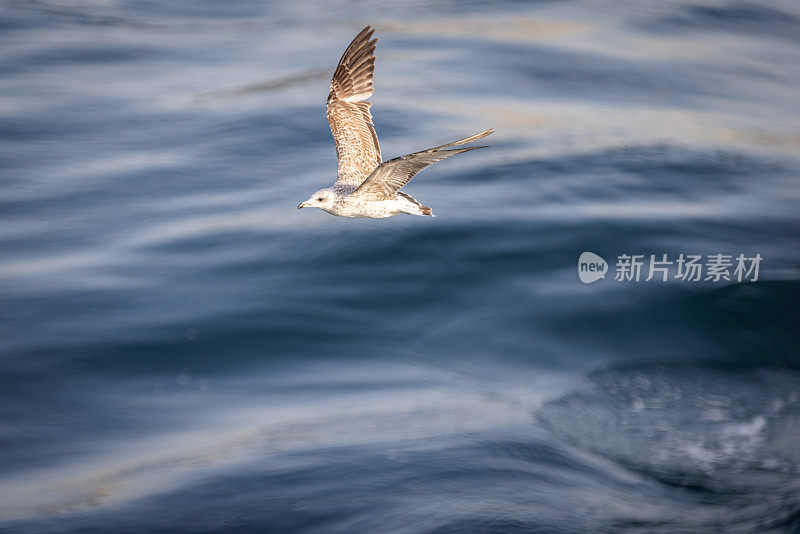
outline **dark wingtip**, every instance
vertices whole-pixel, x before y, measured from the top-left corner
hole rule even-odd
[[[372,25],[366,25],[368,26],[364,27],[354,39],[354,41],[360,38],[362,38],[366,36],[366,38],[368,41],[371,37],[375,30],[375,29],[370,26]]]

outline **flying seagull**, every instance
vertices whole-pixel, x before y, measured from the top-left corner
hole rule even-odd
[[[372,120],[370,109],[371,103],[366,101],[373,93],[374,55],[377,39],[371,39],[374,31],[368,25],[353,40],[345,51],[333,75],[327,103],[327,116],[335,143],[338,160],[338,176],[334,185],[316,192],[307,200],[298,205],[298,209],[306,207],[316,207],[334,215],[350,217],[384,218],[404,213],[412,215],[434,217],[431,208],[423,206],[411,196],[400,191],[419,171],[446,158],[482,147],[448,148],[478,140],[494,133],[491,129],[457,141],[382,162],[379,144]]]

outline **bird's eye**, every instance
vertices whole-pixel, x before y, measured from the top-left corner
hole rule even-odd
[[[318,197],[317,200],[321,202],[325,199],[322,197]]]

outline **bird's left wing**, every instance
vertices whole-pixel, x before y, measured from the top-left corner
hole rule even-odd
[[[453,146],[472,142],[485,137],[493,133],[493,128],[477,134],[448,144],[389,160],[379,165],[359,187],[353,194],[376,200],[394,198],[398,190],[407,184],[418,172],[435,163],[449,157],[479,148],[485,148],[485,146],[478,146],[445,150],[444,149]]]
[[[344,53],[332,78],[330,91],[327,102],[327,116],[336,146],[338,161],[338,173],[337,184],[360,185],[381,162],[380,148],[370,112],[371,103],[364,101],[373,94],[374,52],[377,39],[370,39],[375,31],[367,26],[353,40]]]

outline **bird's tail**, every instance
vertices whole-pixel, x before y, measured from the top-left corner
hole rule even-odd
[[[397,196],[407,201],[407,205],[400,211],[411,215],[435,217],[430,207],[421,206],[421,203],[406,193],[398,191]]]

